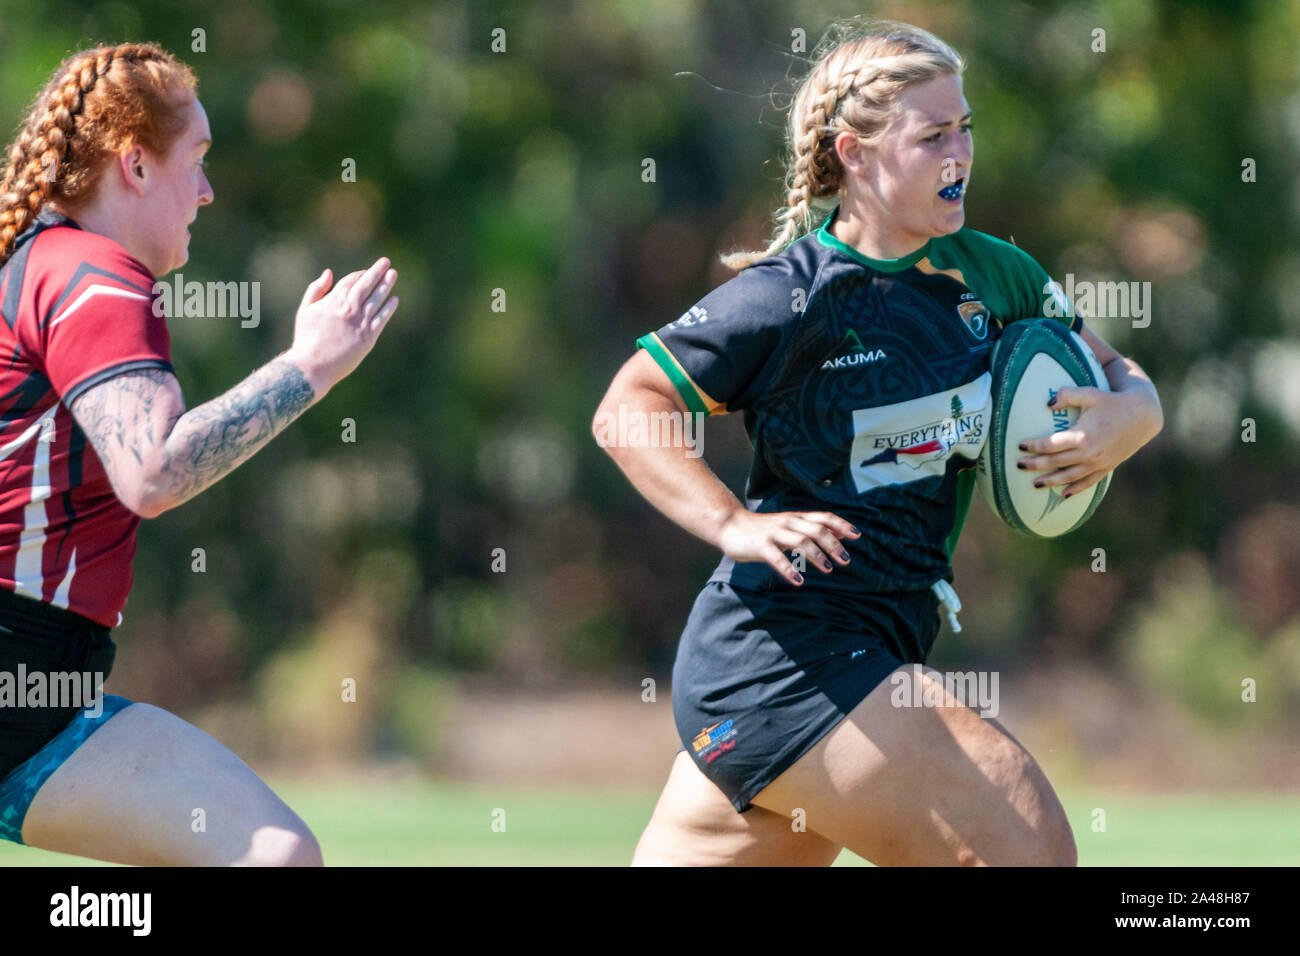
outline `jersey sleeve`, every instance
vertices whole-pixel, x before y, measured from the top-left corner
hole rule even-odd
[[[1068,325],[1072,331],[1082,332],[1083,317],[1076,312],[1073,304],[1065,295],[1061,287],[1031,255],[1013,245],[1007,244],[1007,253],[1003,260],[1012,312],[1004,321],[1009,322],[1024,318],[1053,317]]]
[[[788,264],[779,259],[753,265],[711,292],[674,321],[636,340],[636,346],[647,350],[676,387],[690,411],[711,414],[723,414],[751,407],[770,379],[801,315],[802,300],[795,295],[799,284]]]
[[[34,314],[39,327],[26,331],[42,361],[47,376],[66,406],[92,386],[129,371],[140,369],[161,369],[171,372],[170,339],[162,309],[155,310],[154,276],[140,263],[120,248],[97,252],[92,261],[83,261],[60,289],[52,282],[50,302],[38,301]]]

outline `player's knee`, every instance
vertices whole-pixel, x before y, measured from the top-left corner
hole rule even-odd
[[[290,829],[267,826],[259,829],[254,835],[249,853],[239,862],[243,865],[269,867],[324,866],[320,845],[312,833],[305,827]]]

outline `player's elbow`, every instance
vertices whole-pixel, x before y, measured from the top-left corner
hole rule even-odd
[[[142,518],[150,519],[155,518],[174,507],[174,503],[158,499],[148,499],[138,503],[135,507],[128,506],[131,510]]]
[[[117,489],[118,496],[124,506],[141,518],[155,518],[174,507],[179,503],[168,491],[157,475],[143,475],[125,487]]]
[[[1164,418],[1162,406],[1155,386],[1152,384],[1149,390],[1148,412],[1147,417],[1150,434],[1148,441],[1155,438],[1164,428]]]
[[[139,492],[125,494],[118,492],[119,501],[130,511],[141,518],[148,519],[157,517],[168,510],[169,506],[159,499],[151,497]]]

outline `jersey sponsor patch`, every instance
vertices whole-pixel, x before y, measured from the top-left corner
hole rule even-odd
[[[831,371],[858,366],[881,360],[888,357],[883,349],[871,349],[864,346],[860,338],[854,330],[849,330],[835,352],[820,365],[821,371]]]
[[[955,454],[971,460],[977,459],[986,440],[992,376],[987,371],[973,381],[957,388],[890,405],[853,410],[854,438],[851,453],[851,472],[857,491],[864,493],[879,487],[904,483],[943,474],[949,458]]]

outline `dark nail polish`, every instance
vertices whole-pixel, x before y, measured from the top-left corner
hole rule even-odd
[[[1017,465],[1018,469],[1024,470],[1026,469],[1026,465],[1022,462],[1017,462]]]
[[[1028,451],[1027,442],[1021,442],[1018,447],[1022,451]]]
[[[1045,486],[1040,482],[1035,481],[1034,486],[1036,488],[1040,488],[1040,489]]]
[[[793,579],[796,584],[803,584],[803,579],[802,575],[797,572],[794,575]]]
[[[851,559],[849,555],[846,551],[842,550],[839,554],[840,559],[847,562]]]
[[[860,534],[861,533],[857,527],[851,526],[851,529],[852,533],[856,534]]]

